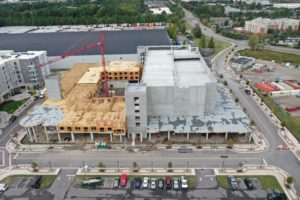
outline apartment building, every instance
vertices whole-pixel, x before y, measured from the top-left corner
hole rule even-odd
[[[32,51],[24,52],[4,51],[0,51],[0,103],[4,101],[8,97],[20,89],[24,89],[28,86],[32,86],[37,88],[44,83],[44,78],[49,72],[49,68],[50,67],[46,66],[42,68],[37,66],[47,62],[47,55],[46,51]]]
[[[283,18],[279,19],[275,19],[263,18],[260,17],[249,21],[247,21],[245,22],[244,31],[246,32],[258,34],[265,34],[269,31],[267,30],[272,30],[287,31],[290,27],[292,31],[297,31],[299,26],[300,20],[296,19]]]

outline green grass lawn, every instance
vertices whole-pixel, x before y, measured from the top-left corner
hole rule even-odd
[[[218,40],[214,38],[215,46],[215,54],[216,54],[229,47],[232,44],[219,40]],[[199,41],[200,39],[195,38],[194,41],[197,46],[199,43]],[[210,38],[211,37],[205,36],[206,37],[206,41],[207,45],[208,45]]]
[[[4,111],[11,114],[13,113],[22,105],[28,100],[26,99],[19,101],[11,101],[11,100],[4,102],[1,104],[0,105],[0,111]]]
[[[300,64],[300,56],[296,54],[286,53],[279,52],[275,51],[267,50],[258,50],[256,51],[248,49],[244,49],[246,50],[241,50],[236,53],[238,53],[242,56],[247,56],[252,57],[258,59],[269,60],[269,61],[273,60],[277,63],[284,63],[288,62],[296,64]]]
[[[236,178],[240,178],[242,179],[246,177],[253,178],[254,178],[258,179],[261,185],[262,189],[275,189],[280,192],[284,192],[282,188],[278,182],[276,178],[277,177],[271,176],[265,175],[267,176],[235,176]],[[219,186],[225,189],[229,189],[230,187],[230,185],[227,179],[228,176],[216,176],[217,182]]]
[[[254,88],[253,88],[256,93],[262,100],[270,109],[278,118],[280,121],[284,123],[286,127],[290,130],[297,139],[299,142],[300,140],[300,117],[298,117],[292,116],[283,109],[275,104],[274,100],[269,96],[265,96],[263,95]]]
[[[75,176],[75,180],[74,178],[75,184],[79,185],[81,181],[82,180],[88,178],[100,176],[101,178],[110,177],[114,178],[115,177],[119,177],[116,175],[87,175],[77,175],[79,176]],[[185,176],[188,180],[189,187],[190,189],[194,189],[196,186],[197,181],[196,180],[196,176],[191,175],[189,176]],[[166,177],[164,176],[152,176],[144,175],[142,176],[136,175],[132,176],[129,176],[129,180],[131,178],[140,178],[147,177],[151,179],[151,178],[155,178],[159,179],[160,178],[164,179]],[[182,176],[171,176],[169,177],[175,178],[179,178]]]
[[[43,175],[42,177],[41,188],[49,188],[52,184],[55,179],[56,176],[52,175]],[[5,184],[10,185],[19,177],[35,177],[31,175],[12,175],[14,176],[10,176],[0,181],[3,183],[7,183]]]

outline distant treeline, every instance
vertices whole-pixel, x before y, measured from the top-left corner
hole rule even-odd
[[[119,24],[124,23],[151,22],[167,22],[168,17],[165,13],[158,15],[153,15],[144,4],[144,0],[97,0],[96,2],[90,3],[80,0],[74,0],[66,2],[55,2],[57,3],[43,2],[31,3],[1,4],[0,9],[0,26],[33,25],[37,26],[56,25],[102,24],[111,24],[115,23]]]

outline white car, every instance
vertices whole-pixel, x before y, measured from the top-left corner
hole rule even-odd
[[[142,186],[144,187],[142,188],[148,188],[149,182],[149,178],[148,177],[144,177]]]
[[[181,178],[181,188],[184,189],[188,189],[188,182],[187,177],[186,179],[183,175]]]
[[[0,183],[0,192],[5,192],[8,188],[7,184],[3,183]]]

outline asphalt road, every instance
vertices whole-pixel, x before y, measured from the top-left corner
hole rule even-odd
[[[225,69],[225,58],[232,49],[227,49],[218,55],[215,59],[215,71],[219,74],[223,74],[224,78],[227,82],[229,87],[233,90],[233,92],[238,99],[242,107],[246,109],[250,119],[254,121],[256,126],[259,131],[263,133],[267,140],[269,145],[269,150],[261,153],[251,154],[255,157],[263,157],[267,162],[269,164],[280,167],[288,172],[297,180],[299,180],[295,182],[295,188],[300,192],[300,174],[298,170],[300,164],[299,162],[291,151],[280,151],[276,150],[276,146],[284,143],[278,134],[278,129],[269,118],[265,113],[256,103],[250,96],[245,94],[244,90],[239,83],[235,82],[232,74]],[[237,46],[236,49],[244,49],[248,46],[246,41],[239,41],[224,37],[217,34],[209,28],[205,27],[200,23],[198,18],[194,16],[191,12],[185,10],[186,17],[186,21],[194,25],[199,24],[205,35],[211,36],[218,39],[229,42]],[[279,47],[267,46],[267,48],[272,48],[272,50],[291,53],[300,52],[299,50],[289,48]]]

